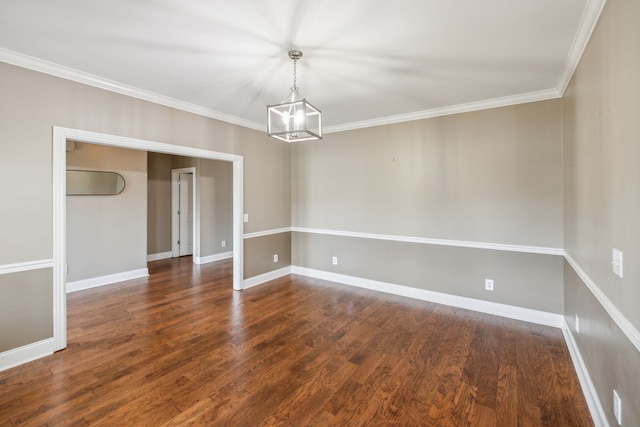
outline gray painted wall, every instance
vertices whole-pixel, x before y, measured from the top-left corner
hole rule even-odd
[[[200,223],[200,257],[233,251],[233,167],[231,162],[218,161],[207,159],[200,159],[154,153],[149,153],[148,157],[149,165],[149,205],[154,208],[148,210],[148,220],[149,234],[155,234],[149,237],[147,251],[149,255],[171,251],[171,169],[196,166],[197,194],[197,207]],[[226,240],[226,247],[221,246],[221,240]]]
[[[444,239],[562,248],[562,131],[561,100],[554,100],[331,134],[320,141],[292,145],[292,226]]]
[[[292,145],[292,225],[297,227],[425,238],[561,248],[563,244],[562,227],[562,131],[561,100],[553,100],[328,135],[322,142]],[[517,253],[323,235],[295,232],[292,241],[293,264],[353,276],[557,313],[563,312],[562,259],[558,256]],[[484,278],[495,279],[496,290],[490,293],[484,290]],[[332,254],[340,257],[339,265],[335,268],[330,262]]]
[[[172,156],[164,154],[148,152],[147,156],[148,166],[148,178],[147,225],[148,229],[147,234],[147,254],[155,254],[169,252],[172,250],[171,245],[171,180]]]
[[[601,292],[633,327],[638,337],[640,326],[640,219],[640,80],[640,2],[632,0],[608,0],[603,12],[563,99],[564,131],[564,222],[566,250]],[[565,313],[603,406],[610,424],[617,425],[613,417],[612,390],[617,389],[623,402],[623,426],[640,425],[640,354],[571,267],[567,265],[565,279]],[[611,255],[614,247],[624,252],[624,279],[612,274]],[[575,334],[574,314],[580,315],[580,334]]]
[[[67,196],[67,263],[69,267],[67,281],[71,282],[146,268],[147,220],[147,159],[146,152],[91,144],[76,143],[73,151],[67,153],[67,169],[111,171],[119,173],[125,179],[125,186],[122,193],[112,196]]]
[[[245,255],[250,253],[252,262],[244,264],[244,270],[245,278],[249,278],[291,265],[291,232],[286,232],[266,236],[247,239],[244,240],[244,249]],[[274,254],[278,254],[278,262],[273,261]]]
[[[200,231],[201,257],[232,251],[233,247],[233,196],[233,171],[231,162],[218,161],[203,159],[198,159],[197,170],[200,216]],[[221,240],[226,240],[226,247],[221,246]]]
[[[632,344],[568,263],[565,263],[565,310],[567,322],[586,365],[611,427],[618,425],[613,416],[613,405],[612,390],[616,389],[623,401],[623,426],[640,426],[640,406],[637,401],[640,394],[640,353]],[[575,320],[575,313],[580,317],[580,333],[576,333]]]
[[[563,313],[563,296],[562,274],[563,257],[559,256],[446,246],[302,233],[295,232],[292,237],[292,261],[293,265],[443,293],[484,300],[559,314]],[[484,291],[484,278],[493,278],[495,287],[493,292]],[[332,256],[338,256],[338,265],[332,265]]]
[[[2,321],[0,321],[0,353],[5,351],[49,338],[53,335],[52,288],[52,268],[41,269],[10,274],[0,275],[0,295],[11,295],[11,298],[0,298],[0,313]]]

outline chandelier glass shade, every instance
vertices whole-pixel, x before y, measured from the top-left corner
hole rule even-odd
[[[280,103],[267,106],[267,130],[268,136],[287,142],[291,142],[317,140],[322,138],[322,112],[319,110],[300,95],[296,83],[296,61],[302,57],[302,52],[297,50],[292,50],[288,52],[289,56],[294,62],[294,84],[288,97]]]

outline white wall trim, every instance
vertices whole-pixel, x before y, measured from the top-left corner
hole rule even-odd
[[[373,119],[326,127],[322,130],[325,134],[359,129],[425,119],[463,113],[490,109],[559,98],[563,95],[556,88],[492,99],[472,102],[410,113]]]
[[[244,226],[244,167],[241,155],[239,160],[233,162],[233,230],[233,290],[239,290],[243,289],[244,277],[244,246],[243,242]]]
[[[607,0],[591,0],[587,4],[569,54],[564,71],[556,87],[543,90],[437,108],[404,114],[389,116],[337,125],[324,127],[325,134],[437,117],[553,99],[562,97],[594,29]],[[0,48],[0,61],[91,86],[188,112],[259,131],[264,131],[265,125],[238,117],[124,84],[6,49]]]
[[[221,112],[141,89],[67,67],[6,49],[0,48],[0,61],[83,84],[158,104],[179,110],[218,120],[236,125],[261,131],[266,129],[264,125]]]
[[[280,269],[271,271],[260,275],[249,278],[244,280],[244,289],[251,288],[287,275],[291,273],[292,267],[288,266]]]
[[[291,273],[321,279],[372,290],[446,305],[470,310],[543,325],[561,328],[564,320],[563,315],[509,305],[459,296],[426,290],[400,285],[329,272],[296,266],[292,266]]]
[[[233,257],[233,251],[229,251],[229,252],[220,253],[202,257],[193,257],[193,263],[196,264],[204,264],[218,261],[228,259]]]
[[[97,287],[128,280],[144,277],[148,277],[149,273],[147,268],[128,271],[86,279],[85,279],[67,283],[67,293],[70,293],[83,290]]]
[[[618,309],[612,302],[573,258],[567,253],[565,253],[565,258],[577,274],[600,303],[608,314],[636,348],[640,353],[640,332]]]
[[[0,275],[29,271],[47,268],[53,268],[53,259],[48,259],[44,260],[40,260],[0,265]]]
[[[240,126],[260,131],[265,131],[265,125],[207,108],[199,106],[121,83],[13,51],[0,48],[0,61],[54,76],[143,100]],[[338,132],[442,116],[507,106],[558,98],[563,94],[556,89],[545,90],[487,100],[473,102],[421,111],[412,113],[390,116],[327,127],[323,128],[324,133]]]
[[[147,262],[151,262],[166,259],[168,259],[172,257],[172,253],[173,252],[170,251],[166,252],[152,254],[148,254],[147,257]]]
[[[298,227],[291,227],[291,231],[297,232],[361,238],[424,244],[472,248],[516,252],[563,256],[565,251],[561,248],[557,248],[519,245],[494,243],[466,241],[440,239],[392,235],[367,233],[333,230]]]
[[[179,168],[171,169],[171,223],[172,247],[171,256],[176,257],[180,256],[178,243],[180,232],[180,217],[177,212],[180,210],[179,189],[179,175],[183,173],[188,174],[192,174],[192,185],[191,189],[192,197],[192,222],[193,226],[192,233],[192,253],[194,261],[200,256],[200,218],[199,209],[200,203],[199,198],[198,183],[199,179],[198,172],[196,167],[187,167],[185,168]]]
[[[243,239],[248,239],[267,236],[272,235],[290,232],[292,231],[292,227],[285,227],[283,228],[275,229],[249,233],[244,234]]]
[[[607,427],[609,426],[605,412],[597,393],[596,389],[592,381],[587,367],[582,357],[581,353],[570,328],[567,323],[565,317],[562,332],[564,337],[584,395],[586,400],[594,423],[596,427]]]
[[[61,350],[67,346],[66,295],[66,277],[65,273],[66,253],[66,144],[68,140],[175,155],[233,162],[233,288],[242,290],[244,265],[243,232],[243,199],[244,195],[243,176],[243,156],[239,155],[133,138],[62,127],[52,126],[52,173],[53,285],[53,333],[55,350]]]
[[[44,357],[53,354],[54,350],[54,338],[49,338],[40,341],[0,353],[0,371],[1,371]]]
[[[564,71],[559,81],[557,86],[562,97],[563,96],[578,65],[583,53],[586,48],[597,23],[606,3],[606,0],[593,0],[587,1],[583,15],[569,53]]]

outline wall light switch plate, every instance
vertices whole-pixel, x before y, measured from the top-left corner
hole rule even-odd
[[[493,279],[485,279],[485,290],[492,291],[494,290],[494,283]]]
[[[622,425],[622,402],[616,390],[614,388],[613,393],[613,406],[614,416],[618,424],[618,425]]]
[[[623,277],[623,254],[620,250],[613,248],[612,253],[612,260],[613,272],[621,278]]]
[[[243,220],[245,223],[249,222],[249,217],[248,213],[245,213],[243,217]]]

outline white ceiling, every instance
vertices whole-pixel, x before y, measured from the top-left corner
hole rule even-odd
[[[255,128],[265,129],[266,105],[285,99],[292,84],[292,62],[286,54],[291,47],[301,49],[305,55],[298,63],[298,84],[301,94],[322,110],[326,130],[334,131],[561,96],[605,0],[211,0],[112,0],[103,2],[87,0],[0,0],[0,61],[13,63]]]

